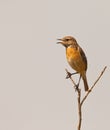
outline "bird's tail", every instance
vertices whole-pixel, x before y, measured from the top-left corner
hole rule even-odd
[[[89,89],[87,79],[86,74],[83,74],[82,77],[84,84],[85,91],[88,91]]]

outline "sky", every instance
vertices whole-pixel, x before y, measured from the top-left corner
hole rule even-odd
[[[82,110],[83,114],[82,125],[82,130],[95,129],[110,129],[110,105],[109,101],[110,97],[109,90],[109,78],[110,71],[109,67],[110,63],[109,57],[110,41],[110,7],[109,9],[110,1],[108,0],[64,0],[45,0],[47,1],[39,0],[4,0],[6,1],[1,0],[0,3],[0,130],[72,130],[77,128],[77,122],[78,118],[77,109],[77,94],[73,88],[70,79],[65,79],[66,75],[65,68],[67,68],[70,72],[74,72],[68,64],[65,57],[65,49],[63,46],[56,44],[58,38],[61,38],[68,35],[74,36],[79,44],[85,52],[88,60],[88,66],[87,75],[89,86],[91,87],[105,66],[108,66],[104,74],[84,103]],[[84,97],[83,85],[82,80],[80,86]],[[78,77],[74,76],[75,81],[77,82]]]

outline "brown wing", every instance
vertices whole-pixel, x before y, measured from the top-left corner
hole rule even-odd
[[[87,70],[87,59],[85,54],[81,47],[79,47],[79,51],[83,61],[84,61],[86,68],[85,66],[85,70]]]

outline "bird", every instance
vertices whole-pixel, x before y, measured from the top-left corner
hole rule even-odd
[[[87,59],[85,54],[83,50],[79,45],[74,37],[70,36],[66,36],[60,39],[56,39],[60,41],[56,42],[59,43],[63,45],[66,49],[66,57],[68,62],[72,69],[76,71],[76,73],[80,74],[79,83],[80,81],[81,77],[84,83],[84,87],[85,91],[88,91],[89,89],[87,78],[86,74],[87,70]],[[78,85],[79,87],[79,84]]]

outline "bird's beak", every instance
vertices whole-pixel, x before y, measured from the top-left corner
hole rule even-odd
[[[57,42],[57,44],[62,44],[63,43],[62,39],[56,39],[60,41]]]
[[[62,44],[64,47],[68,47],[67,46],[64,40],[62,39],[56,39],[60,41],[56,43],[58,44]]]

